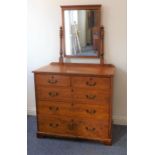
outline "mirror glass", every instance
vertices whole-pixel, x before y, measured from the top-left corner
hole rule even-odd
[[[64,13],[64,17],[65,37],[65,55],[68,56],[98,56],[98,52],[100,47],[99,36],[99,25],[100,23],[99,14],[97,10],[65,10]]]

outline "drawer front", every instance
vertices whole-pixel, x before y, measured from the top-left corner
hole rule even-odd
[[[73,77],[72,79],[72,83],[73,87],[80,88],[90,88],[105,89],[110,89],[111,87],[111,85],[110,78],[104,78],[88,77]]]
[[[43,132],[51,134],[63,134],[67,133],[66,122],[67,121],[60,118],[52,117],[51,118],[47,115],[38,115],[38,128],[40,132]]]
[[[39,100],[50,100],[63,101],[67,101],[71,100],[71,90],[69,88],[65,88],[61,87],[62,88],[56,87],[38,87],[37,90],[37,96]]]
[[[108,131],[108,122],[100,121],[96,121],[82,120],[82,124],[80,126],[78,134],[79,136],[84,137],[90,139],[105,139],[109,138]]]
[[[51,134],[55,134],[68,135],[86,138],[91,139],[101,139],[108,138],[108,122],[98,121],[93,121],[87,120],[77,119],[70,117],[62,117],[64,118],[56,117],[49,117],[46,115],[38,115],[41,117],[38,117],[39,123],[39,131],[44,132]]]
[[[109,106],[108,104],[100,105],[89,104],[85,103],[77,104],[66,102],[67,103],[62,102],[46,101],[39,101],[38,104],[38,114],[42,114],[43,115],[47,114],[47,115],[64,116],[68,116],[76,118],[86,118],[100,120],[108,120],[109,118]]]
[[[70,77],[68,76],[59,75],[45,74],[36,74],[36,84],[39,85],[55,86],[70,86]]]
[[[87,103],[98,103],[105,104],[109,104],[111,100],[111,91],[109,90],[103,91],[105,90],[96,90],[92,89],[94,90],[88,89],[74,89],[74,92],[73,97],[75,101],[79,101],[79,102],[81,101]]]

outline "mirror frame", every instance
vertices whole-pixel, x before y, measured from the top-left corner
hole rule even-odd
[[[60,52],[60,57],[64,56],[66,58],[98,58],[102,59],[100,57],[102,56],[103,58],[103,39],[102,34],[103,36],[101,29],[103,29],[103,27],[101,27],[101,9],[102,5],[64,5],[66,6],[61,6],[62,16],[62,27],[60,29],[60,35],[61,39],[60,44],[61,45]],[[99,39],[100,45],[99,43],[100,48],[98,52],[97,56],[82,56],[66,55],[65,46],[65,23],[64,14],[65,10],[97,10],[99,14],[99,23],[98,27],[100,28]]]

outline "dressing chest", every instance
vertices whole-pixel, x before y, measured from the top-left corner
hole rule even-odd
[[[99,29],[97,39],[95,44],[99,51],[96,57],[100,59],[100,64],[89,64],[65,63],[63,59],[64,53],[64,46],[65,44],[64,39],[65,34],[63,30],[64,26],[60,29],[60,58],[58,63],[54,62],[46,66],[40,68],[34,71],[35,90],[36,96],[37,129],[37,137],[55,137],[76,138],[99,141],[105,144],[112,144],[112,136],[111,132],[112,128],[112,103],[113,81],[115,67],[110,64],[104,64],[103,57],[103,44],[100,42],[103,42],[103,28]],[[97,9],[102,6],[82,6],[90,9]],[[81,6],[74,6],[72,9],[81,8]],[[65,6],[66,7],[62,7],[64,11],[69,8]],[[73,55],[69,57],[77,57]],[[89,57],[87,56],[81,56],[84,57]]]

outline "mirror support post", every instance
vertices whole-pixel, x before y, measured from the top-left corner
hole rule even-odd
[[[62,43],[63,37],[63,29],[64,28],[60,27],[60,52],[59,63],[63,63],[63,50],[62,48],[63,44],[62,46],[63,41]]]
[[[104,64],[104,28],[105,27],[101,26],[100,31],[100,38],[101,36],[100,42],[101,40],[100,46],[101,44],[100,51],[100,64]]]

